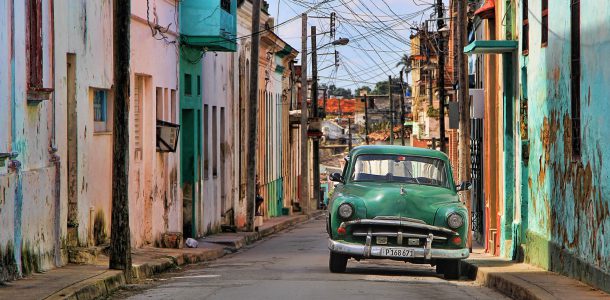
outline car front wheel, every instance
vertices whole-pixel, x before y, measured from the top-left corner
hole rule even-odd
[[[342,254],[336,253],[331,251],[330,253],[329,262],[329,266],[330,272],[335,273],[342,273],[346,271],[346,267],[348,259],[348,257]]]

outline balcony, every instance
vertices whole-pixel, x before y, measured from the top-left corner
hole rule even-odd
[[[227,52],[236,52],[237,4],[237,0],[182,0],[180,3],[180,27],[181,43],[195,47],[199,47],[208,51]]]

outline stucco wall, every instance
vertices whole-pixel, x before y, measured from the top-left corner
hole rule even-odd
[[[529,215],[526,259],[550,269],[571,275],[608,290],[610,286],[607,279],[610,272],[610,262],[607,258],[610,253],[610,216],[608,195],[610,170],[604,166],[610,155],[607,141],[608,115],[608,83],[610,79],[610,62],[606,57],[610,50],[610,25],[607,21],[610,16],[610,9],[606,6],[581,4],[581,124],[582,153],[580,160],[572,156],[570,61],[570,5],[567,3],[551,7],[549,18],[549,40],[547,48],[540,47],[540,22],[530,22],[530,48],[528,57],[521,56],[519,64],[527,70],[529,155]],[[532,9],[529,20],[540,20],[540,12]],[[540,0],[530,1],[530,7],[539,7]]]
[[[170,231],[182,232],[182,207],[179,183],[179,153],[156,153],[157,88],[162,89],[162,97],[169,99],[173,90],[176,95],[175,101],[168,100],[165,108],[165,120],[178,119],[178,78],[179,56],[178,45],[171,42],[177,40],[177,17],[176,6],[170,2],[161,0],[153,0],[149,2],[149,11],[147,17],[147,1],[132,1],[131,38],[131,99],[130,124],[130,220],[132,247],[139,247],[145,245],[158,245],[162,233]],[[135,150],[135,108],[136,86],[140,77],[142,91],[142,154],[137,154]],[[171,23],[165,40],[159,35],[153,36],[146,20],[166,27]]]
[[[0,126],[3,131],[0,135],[0,152],[18,152],[13,168],[7,168],[8,164],[0,168],[0,246],[0,281],[11,280],[34,271],[42,271],[63,263],[60,250],[61,242],[61,232],[58,224],[61,217],[57,208],[60,204],[56,196],[55,165],[50,159],[49,147],[53,141],[52,130],[53,122],[52,115],[53,101],[47,100],[35,105],[28,105],[27,98],[26,37],[25,33],[26,19],[24,1],[3,1],[0,5],[0,28],[0,98]],[[52,87],[52,35],[51,8],[48,0],[42,3],[42,46],[44,67],[42,71],[44,87]]]
[[[231,166],[232,155],[228,128],[232,125],[229,103],[234,102],[237,96],[235,73],[237,69],[237,64],[234,53],[209,52],[204,56],[202,65],[203,69],[202,76],[203,114],[202,123],[204,135],[203,144],[204,149],[202,158],[204,175],[202,184],[203,216],[202,221],[203,231],[207,234],[219,231],[222,222],[221,217],[230,207],[232,202],[227,190],[231,187],[226,184],[231,178],[229,171]],[[216,160],[217,171],[214,175],[214,160]],[[224,112],[224,129],[222,125],[222,112]],[[206,105],[208,113],[207,122],[205,115]],[[217,140],[215,145],[213,140],[215,133]],[[204,139],[206,130],[208,139]],[[205,167],[207,161],[208,167]],[[224,130],[224,138],[222,132]]]
[[[62,201],[67,202],[67,192],[69,185],[75,185],[78,204],[78,243],[83,246],[95,244],[91,237],[95,213],[102,217],[100,232],[110,233],[110,212],[111,190],[112,154],[112,134],[94,132],[93,111],[93,104],[91,96],[91,88],[111,90],[112,84],[112,8],[111,1],[55,1],[56,47],[55,46],[56,76],[55,92],[57,125],[57,143],[62,163]],[[77,168],[76,181],[68,183],[68,97],[67,56],[69,52],[75,55],[75,72],[76,80],[75,87],[76,115],[75,120],[76,128]],[[67,203],[63,208],[67,214]]]

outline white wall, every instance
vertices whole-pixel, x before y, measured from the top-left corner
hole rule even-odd
[[[232,162],[233,158],[231,137],[232,132],[229,128],[233,125],[231,114],[232,104],[237,100],[237,79],[235,75],[237,68],[237,62],[235,53],[208,52],[202,60],[202,89],[203,107],[202,111],[203,154],[202,160],[203,180],[202,186],[203,212],[202,224],[204,232],[209,233],[218,231],[221,223],[221,217],[232,205],[229,191],[231,179]],[[224,109],[224,140],[221,140],[221,113]],[[217,163],[217,175],[213,173],[215,159]],[[223,211],[223,198],[228,204]],[[216,131],[217,141],[214,145],[214,131]],[[205,114],[206,106],[208,112],[207,123]],[[213,117],[215,107],[216,117]],[[224,166],[224,171],[220,169]]]
[[[0,135],[0,152],[18,152],[16,159],[21,166],[12,170],[5,165],[0,168],[0,257],[3,261],[0,265],[0,281],[16,278],[27,272],[45,270],[63,263],[59,250],[61,231],[59,225],[61,216],[59,212],[60,204],[55,192],[56,183],[55,166],[50,160],[49,146],[52,142],[52,117],[53,101],[46,100],[36,105],[28,104],[27,100],[26,29],[26,16],[25,1],[8,1],[1,1],[0,6],[0,126],[3,131]],[[43,80],[43,86],[47,88],[52,87],[53,79],[52,68],[52,34],[51,9],[49,1],[42,1],[42,20]],[[29,263],[21,264],[22,258]],[[11,265],[4,265],[9,260]]]

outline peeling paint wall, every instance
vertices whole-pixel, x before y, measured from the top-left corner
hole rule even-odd
[[[540,47],[540,22],[530,22],[530,47],[528,57],[520,57],[520,64],[527,73],[529,154],[529,176],[528,180],[529,196],[526,260],[552,270],[569,275],[610,291],[610,239],[610,198],[608,198],[610,169],[604,165],[610,157],[607,132],[609,122],[607,116],[610,111],[608,99],[610,76],[610,61],[606,58],[610,50],[610,6],[581,3],[581,115],[581,134],[582,156],[578,158],[572,156],[572,136],[570,68],[570,4],[566,2],[552,6],[549,13],[549,41],[547,47]],[[530,20],[540,20],[541,12],[531,8]],[[530,0],[529,8],[540,7],[540,0]]]
[[[33,272],[43,271],[64,263],[60,250],[62,233],[59,229],[61,217],[56,209],[59,205],[56,193],[56,167],[52,159],[54,155],[48,151],[53,141],[53,93],[49,99],[37,104],[28,102],[27,55],[28,40],[26,34],[26,1],[1,1],[0,6],[0,85],[0,149],[2,153],[16,152],[17,156],[12,161],[6,160],[0,168],[0,235],[0,282],[15,279]],[[53,28],[52,1],[42,1],[42,48],[43,54],[42,83],[45,88],[53,87],[52,59],[53,39]]]
[[[202,127],[203,131],[203,155],[202,160],[203,166],[202,199],[203,205],[202,218],[198,225],[204,234],[218,233],[224,215],[231,208],[230,197],[227,192],[227,184],[230,180],[229,172],[232,162],[232,147],[229,136],[231,132],[227,130],[234,124],[231,120],[231,103],[235,102],[237,96],[235,75],[237,70],[236,54],[221,52],[208,52],[203,59],[202,83],[203,107]],[[206,105],[208,116],[205,117]],[[224,117],[224,129],[222,125]]]
[[[112,61],[112,1],[59,1],[55,1],[56,17],[56,37],[55,60],[57,66],[55,72],[57,80],[55,85],[57,126],[57,139],[58,151],[63,163],[61,172],[62,182],[62,201],[66,202],[63,213],[68,215],[67,194],[71,184],[76,189],[77,215],[77,246],[96,245],[93,234],[96,213],[104,217],[104,221],[97,223],[105,226],[98,231],[110,234],[111,185],[112,164],[107,163],[112,161],[112,137],[111,128],[105,131],[95,131],[93,112],[93,89],[99,89],[109,91],[108,111],[112,112],[112,101],[111,92],[113,80]],[[74,182],[68,182],[68,138],[69,126],[75,126],[76,136],[76,173]],[[74,63],[76,115],[71,116],[68,112],[68,89],[70,84],[68,76],[68,63]],[[67,61],[68,54],[74,54],[74,62]],[[67,121],[72,117],[74,121]],[[67,226],[66,222],[61,226]]]
[[[129,193],[131,238],[132,247],[139,247],[147,245],[158,246],[164,232],[182,232],[182,197],[179,182],[179,150],[174,153],[160,153],[156,151],[156,123],[157,117],[174,123],[178,122],[179,93],[178,80],[179,54],[177,40],[179,31],[177,27],[178,22],[177,4],[170,1],[160,0],[132,1],[131,36],[131,58],[130,133],[130,189]],[[168,30],[163,34],[168,38],[164,39],[158,32],[154,37],[149,22],[154,27],[158,25]],[[140,122],[136,124],[138,111]]]

